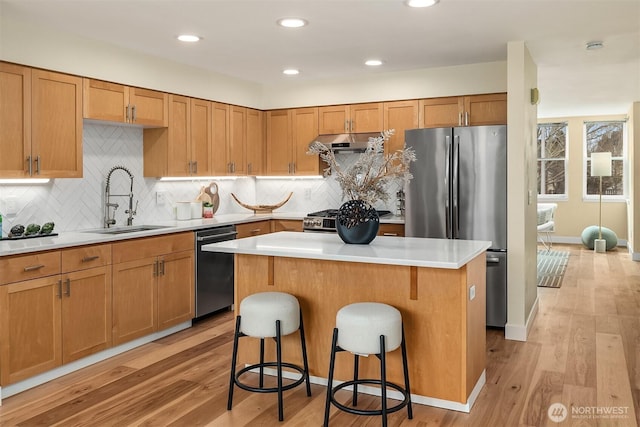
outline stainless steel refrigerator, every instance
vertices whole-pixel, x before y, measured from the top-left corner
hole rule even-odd
[[[405,141],[407,146],[415,149],[417,160],[410,168],[414,178],[407,184],[405,208],[405,235],[409,237],[443,238],[492,241],[491,246],[487,253],[487,326],[504,327],[506,323],[507,269],[507,153],[506,126],[473,126],[465,127],[405,130]]]

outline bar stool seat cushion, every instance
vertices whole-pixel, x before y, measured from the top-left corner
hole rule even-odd
[[[299,329],[300,321],[300,311],[298,300],[292,295],[280,292],[263,292],[250,295],[246,297],[241,301],[239,313],[241,317],[241,322],[240,331],[247,336],[260,338],[271,337],[276,337],[276,320],[280,320],[281,335],[284,336],[292,333]]]
[[[361,355],[380,354],[380,335],[385,335],[385,349],[387,353],[399,347],[402,341],[402,320],[401,313],[395,308],[386,304],[367,302],[349,304],[338,311],[336,318],[336,326],[339,332],[337,345],[347,351]]]

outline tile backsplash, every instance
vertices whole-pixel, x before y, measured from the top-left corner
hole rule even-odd
[[[143,178],[143,156],[142,129],[128,126],[98,124],[85,122],[83,136],[83,178],[73,179],[52,179],[48,184],[36,185],[0,185],[0,212],[3,216],[2,229],[5,236],[14,224],[55,222],[57,231],[70,231],[103,227],[105,187],[108,172],[115,166],[123,166],[130,170],[133,176],[134,203],[138,201],[137,213],[133,224],[175,219],[174,204],[179,201],[193,200],[208,181],[160,181],[154,178]],[[251,177],[241,177],[235,180],[223,179],[215,180],[219,187],[220,205],[217,214],[250,212],[236,203],[231,196],[233,192],[241,201],[251,204],[273,204],[282,200],[292,191],[294,196],[276,212],[306,213],[329,208],[338,208],[342,202],[340,187],[333,178],[313,179],[258,179]],[[125,171],[117,170],[111,176],[111,194],[129,194],[130,180]],[[128,196],[111,198],[120,205],[116,212],[117,226],[126,224]],[[394,211],[395,193],[400,187],[388,188],[391,196],[387,204],[380,203],[376,208]],[[357,154],[340,154],[340,161],[344,166],[357,159]],[[162,206],[156,203],[156,192],[165,192],[166,201]],[[8,215],[9,199],[14,208],[12,214]]]

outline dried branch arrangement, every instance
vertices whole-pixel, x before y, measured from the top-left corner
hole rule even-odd
[[[406,183],[414,177],[410,172],[410,163],[416,160],[415,152],[408,148],[384,155],[384,144],[395,132],[393,128],[382,132],[379,137],[369,139],[367,149],[359,157],[356,163],[344,170],[338,162],[334,152],[321,143],[315,142],[310,145],[308,154],[319,154],[321,159],[329,165],[324,171],[325,176],[334,174],[343,191],[343,199],[361,200],[372,205],[379,200],[388,201],[389,197],[385,187],[394,180],[401,179]]]

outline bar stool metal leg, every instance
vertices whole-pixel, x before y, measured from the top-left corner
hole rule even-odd
[[[337,344],[338,334],[338,329],[334,328],[333,332],[333,336],[330,357],[330,361],[328,377],[327,390],[326,401],[325,406],[324,427],[328,427],[329,423],[329,418],[333,387],[333,381],[335,362],[335,357]]]
[[[359,356],[356,354],[354,354],[354,379],[352,399],[352,403],[354,407],[357,406],[357,393],[358,385],[357,383],[359,375]]]
[[[404,378],[405,382],[405,386],[406,394],[408,398],[407,408],[408,414],[408,419],[413,419],[413,418],[410,387],[409,378],[408,362],[405,338],[404,325],[402,328],[402,338],[401,347],[403,363]]]
[[[305,371],[304,375],[306,383],[307,396],[311,396],[311,391],[309,377],[309,371],[307,355],[306,342],[304,331],[303,321],[302,310],[300,310],[300,328],[299,328],[301,343],[304,371]]]
[[[276,320],[276,349],[277,369],[278,407],[279,417],[279,421],[283,421],[284,417],[283,412],[283,401],[282,397],[283,393],[282,374],[282,362],[281,341],[281,337],[280,320]]]
[[[387,398],[386,365],[385,339],[384,335],[380,335],[380,352],[379,356],[381,367],[381,398],[382,426],[387,427]]]
[[[236,325],[234,334],[234,338],[232,356],[232,361],[229,386],[228,401],[227,409],[231,410],[232,406],[233,394],[235,382],[236,360],[237,357],[238,343],[240,332],[240,328],[241,316],[237,316],[236,321]]]
[[[259,377],[259,388],[263,388],[264,386],[264,338],[260,338],[260,356]]]

